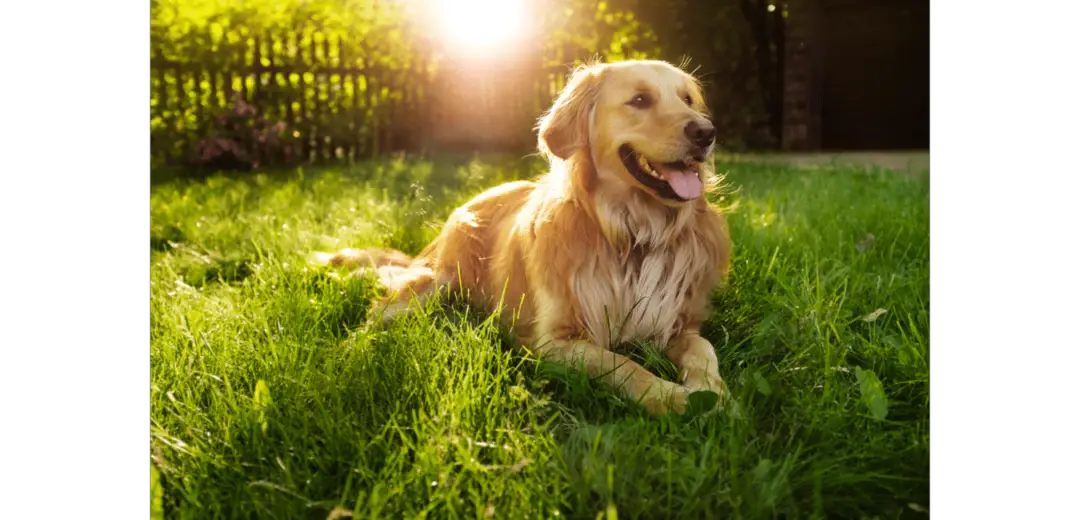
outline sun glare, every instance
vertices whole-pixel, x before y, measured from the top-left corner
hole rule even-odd
[[[441,23],[451,45],[464,45],[478,49],[505,44],[514,39],[524,29],[524,9],[521,0],[441,0]]]

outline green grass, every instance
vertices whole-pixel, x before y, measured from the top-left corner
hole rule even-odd
[[[160,183],[151,189],[151,222],[151,456],[166,518],[326,518],[338,507],[360,518],[595,518],[602,511],[617,511],[618,518],[918,518],[929,504],[929,181],[881,171],[833,170],[803,171],[749,164],[719,165],[736,191],[726,197],[735,249],[730,286],[715,297],[716,310],[704,332],[717,348],[721,371],[739,403],[741,414],[653,418],[585,376],[523,358],[494,321],[454,305],[437,305],[382,332],[363,332],[363,315],[376,290],[367,279],[340,279],[305,264],[306,253],[348,246],[386,245],[414,253],[433,237],[453,207],[488,186],[541,172],[538,161],[492,159],[485,162],[393,160],[334,170]],[[640,356],[651,368],[670,377],[673,368],[646,348]]]

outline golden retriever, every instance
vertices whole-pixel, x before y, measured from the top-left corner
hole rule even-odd
[[[683,412],[693,391],[708,391],[725,396],[713,346],[699,332],[708,312],[710,293],[723,281],[729,267],[730,243],[725,217],[707,202],[704,194],[714,186],[713,152],[715,135],[698,82],[682,70],[663,61],[628,61],[579,67],[539,124],[539,149],[550,161],[550,171],[534,182],[513,182],[485,191],[452,213],[439,236],[414,259],[396,251],[352,250],[318,254],[322,263],[350,267],[369,265],[390,292],[380,305],[385,321],[409,311],[413,298],[422,301],[439,289],[455,290],[488,311],[502,310],[503,319],[520,340],[546,361],[580,367],[642,405],[651,413]],[[631,360],[610,350],[613,345],[636,338],[666,345],[665,355],[680,369],[682,385],[660,379]]]

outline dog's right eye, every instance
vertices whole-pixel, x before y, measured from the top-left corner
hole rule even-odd
[[[627,104],[632,107],[641,109],[648,108],[652,102],[647,95],[643,94],[638,94],[631,99]]]

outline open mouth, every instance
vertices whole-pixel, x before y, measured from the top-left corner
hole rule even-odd
[[[636,180],[663,198],[678,201],[687,201],[700,197],[703,192],[703,185],[700,174],[700,164],[688,158],[683,161],[661,163],[651,162],[633,149],[630,145],[625,144],[619,147],[619,153],[623,163],[626,168]]]

